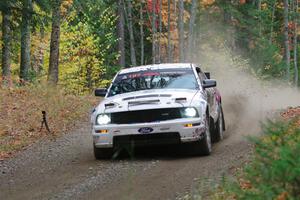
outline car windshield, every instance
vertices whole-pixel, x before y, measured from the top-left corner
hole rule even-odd
[[[186,68],[184,69],[178,68],[174,69],[157,69],[153,70],[149,69],[141,71],[123,74],[119,74],[115,79],[109,92],[108,96],[112,96],[125,93],[143,90],[160,89],[197,89],[198,85],[192,68]]]

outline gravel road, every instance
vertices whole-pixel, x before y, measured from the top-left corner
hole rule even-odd
[[[33,145],[13,158],[5,161],[0,161],[0,199],[6,200],[13,199],[128,199],[178,199],[188,192],[201,191],[205,192],[213,185],[218,182],[223,175],[230,172],[232,168],[241,164],[248,158],[251,147],[242,136],[236,138],[237,127],[229,125],[226,137],[223,141],[214,145],[212,155],[207,157],[191,157],[183,155],[178,156],[176,153],[176,147],[163,147],[158,149],[152,148],[137,150],[135,159],[125,158],[114,160],[108,160],[96,161],[93,156],[92,145],[92,139],[89,132],[90,128],[89,123],[85,122],[77,129],[72,133],[67,134],[55,140],[44,139]]]

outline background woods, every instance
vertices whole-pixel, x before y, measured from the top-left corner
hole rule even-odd
[[[299,86],[299,46],[298,42],[299,32],[298,24],[299,14],[298,0],[236,0],[232,1],[210,0],[118,0],[114,1],[94,0],[2,0],[0,4],[1,18],[1,69],[2,85],[22,85],[28,83],[40,83],[47,79],[50,84],[63,86],[68,92],[80,94],[87,92],[96,87],[105,87],[119,68],[153,63],[170,62],[200,61],[204,58],[205,44],[223,44],[233,52],[247,59],[251,64],[253,72],[264,78],[282,78],[295,85]]]
[[[178,165],[172,161],[169,165],[164,162],[160,169],[162,173],[168,171],[168,165],[177,170],[186,164],[185,169],[179,179],[188,172],[190,180],[196,181],[194,174],[202,178],[209,174],[214,174],[219,179],[227,169],[231,171],[236,160],[243,160],[250,156],[253,162],[245,172],[247,179],[239,179],[227,189],[228,196],[220,187],[220,199],[295,199],[299,199],[300,134],[299,129],[300,108],[290,108],[282,116],[288,120],[295,118],[294,122],[267,125],[265,133],[261,140],[255,142],[255,157],[249,151],[251,147],[244,142],[245,133],[254,133],[259,121],[290,104],[299,104],[299,85],[299,33],[299,0],[100,0],[0,0],[0,166],[2,160],[25,148],[42,137],[49,136],[54,137],[64,133],[76,133],[70,143],[67,136],[55,142],[59,148],[44,148],[43,159],[39,156],[28,162],[27,169],[23,162],[28,156],[22,157],[20,167],[13,166],[12,170],[19,168],[25,176],[30,176],[30,182],[26,183],[16,172],[15,181],[5,164],[0,174],[8,178],[9,191],[4,187],[1,191],[13,192],[12,187],[23,190],[14,193],[19,197],[31,193],[45,187],[39,195],[47,194],[52,195],[54,188],[59,188],[58,195],[64,194],[67,198],[89,190],[79,191],[90,183],[90,177],[95,178],[90,169],[85,170],[90,146],[86,145],[90,139],[87,135],[89,123],[83,124],[101,99],[90,96],[94,88],[107,87],[119,69],[139,65],[170,62],[194,62],[202,64],[204,69],[210,68],[220,83],[220,89],[224,94],[224,110],[229,123],[229,132],[223,147],[231,151],[222,151],[222,143],[208,165],[200,158],[196,172],[195,158],[189,160],[190,168],[184,160],[178,159]],[[66,160],[67,170],[72,169],[78,176],[67,177],[60,187],[56,182],[66,170],[60,170],[62,165],[56,165],[52,159]],[[99,173],[96,178],[107,180],[102,174],[109,174],[120,169],[120,176],[132,166],[125,163],[124,170],[112,166],[110,173]],[[41,127],[42,111],[47,112],[47,120],[51,133]],[[225,156],[229,157],[223,166],[213,167],[201,175],[201,166],[217,166]],[[31,179],[32,173],[41,168],[40,179]],[[276,84],[282,82],[292,85],[294,89]],[[45,178],[50,180],[42,187],[37,187]],[[258,79],[276,79],[281,81],[259,81]],[[185,182],[179,181],[177,188],[188,189],[181,186]],[[102,165],[95,164],[94,170],[102,169]],[[156,182],[146,179],[143,185]],[[110,162],[105,162],[105,166],[110,170]],[[54,163],[44,171],[44,166]],[[32,163],[43,163],[32,167]],[[251,80],[249,75],[244,71],[251,72]],[[143,169],[139,163],[136,168]],[[52,180],[53,171],[57,172]],[[209,176],[209,186],[212,179]],[[63,153],[58,156],[57,152]]]

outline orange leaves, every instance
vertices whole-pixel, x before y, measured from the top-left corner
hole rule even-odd
[[[242,5],[246,3],[246,0],[239,0],[239,3]]]
[[[296,107],[298,108],[290,108],[286,111],[281,114],[283,118],[284,117],[286,119],[288,119],[296,117],[300,117],[300,107]]]
[[[239,180],[239,184],[241,188],[241,189],[246,190],[252,189],[252,185],[251,185],[250,181],[245,180],[241,178]]]
[[[288,199],[288,193],[287,192],[283,192],[275,199],[278,200],[284,200]]]
[[[209,6],[213,4],[214,2],[215,4],[215,0],[202,0],[201,3],[201,5],[205,6]]]
[[[73,0],[63,0],[61,6],[61,12],[62,16],[64,16],[68,13],[67,12],[72,5],[73,4]]]

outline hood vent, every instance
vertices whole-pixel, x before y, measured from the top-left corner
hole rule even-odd
[[[173,95],[169,94],[153,94],[149,95],[136,96],[124,98],[121,100],[126,101],[136,99],[146,98],[161,97],[170,97]]]
[[[145,101],[136,101],[128,102],[128,105],[131,106],[147,105],[150,104],[159,104],[160,102],[160,100],[149,100]]]
[[[105,103],[105,108],[112,108],[116,106],[116,104],[114,103],[107,103],[106,105]]]
[[[181,97],[183,98],[176,98],[175,101],[186,101],[188,99],[185,97]]]
[[[175,102],[180,103],[188,101],[187,100],[187,98],[185,97],[181,97],[183,98],[177,98],[176,97]]]

